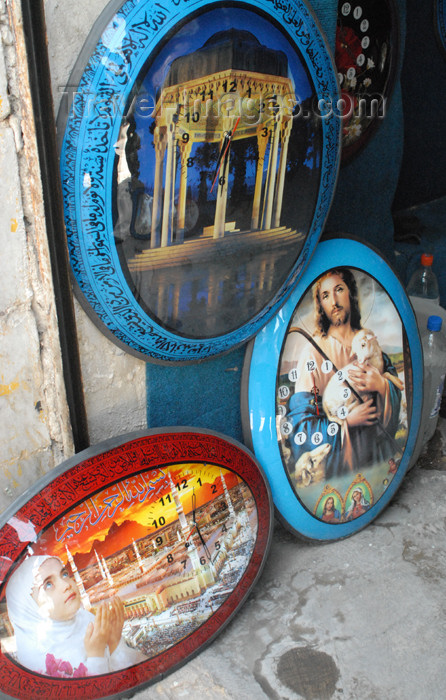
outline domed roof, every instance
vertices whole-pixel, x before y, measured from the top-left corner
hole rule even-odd
[[[176,58],[172,63],[163,87],[169,87],[187,82],[194,79],[231,69],[282,77],[288,77],[288,60],[286,54],[282,51],[269,48],[261,44],[254,34],[248,31],[233,28],[217,32],[209,38],[201,48],[189,54]]]

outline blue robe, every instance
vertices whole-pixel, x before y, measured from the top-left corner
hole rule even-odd
[[[388,379],[389,395],[391,411],[390,419],[385,426],[385,430],[379,424],[349,428],[349,435],[353,457],[351,464],[346,461],[341,428],[335,435],[330,435],[327,429],[331,421],[326,416],[322,407],[322,392],[315,397],[314,392],[300,391],[291,396],[286,420],[293,425],[293,431],[289,438],[294,462],[302,455],[316,446],[307,439],[303,445],[295,444],[294,437],[297,432],[303,432],[310,437],[319,431],[322,435],[321,443],[329,443],[332,447],[326,458],[325,473],[326,480],[339,476],[352,471],[356,473],[366,468],[395,456],[397,449],[393,440],[398,427],[401,398],[401,391]],[[384,366],[384,372],[388,372],[397,377],[397,373],[388,356],[383,352]]]

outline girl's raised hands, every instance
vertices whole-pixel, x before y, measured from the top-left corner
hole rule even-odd
[[[106,648],[109,641],[111,625],[110,618],[111,617],[108,604],[102,603],[97,610],[94,622],[90,622],[87,627],[84,639],[84,644],[87,657],[104,657]]]
[[[119,643],[121,638],[124,621],[124,606],[120,598],[117,595],[108,605],[108,609],[110,620],[110,628],[108,640],[108,643],[110,654],[115,650]]]

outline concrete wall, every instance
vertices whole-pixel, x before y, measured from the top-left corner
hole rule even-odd
[[[58,330],[47,242],[38,164],[19,3],[0,0],[0,169],[2,186],[0,190],[0,275],[0,510],[2,510],[40,476],[74,452],[61,364]]]
[[[27,68],[20,0],[0,0],[0,173],[2,185],[0,189],[0,244],[2,253],[0,260],[0,511],[4,510],[38,478],[74,453],[73,442],[64,383],[41,185]],[[77,331],[79,340],[90,441],[96,443],[107,438],[146,426],[145,363],[122,351],[102,335],[75,301]],[[49,0],[45,4],[54,101],[56,114],[62,93],[88,32],[108,0],[78,2]]]
[[[146,404],[145,363],[124,352],[102,334],[91,321],[79,304],[75,302],[76,318],[81,356],[81,362],[90,441],[94,444],[110,437],[146,427]],[[44,0],[52,87],[56,116],[63,92],[70,81],[71,72],[91,29],[110,0],[79,0],[75,4],[70,0]]]

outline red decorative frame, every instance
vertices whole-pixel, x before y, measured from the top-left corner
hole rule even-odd
[[[254,498],[258,520],[257,536],[251,558],[240,580],[232,592],[215,612],[199,627],[189,635],[156,656],[140,664],[118,672],[84,678],[68,679],[51,678],[29,671],[0,651],[0,688],[7,695],[24,700],[33,700],[37,697],[64,699],[73,697],[77,700],[119,696],[154,682],[189,660],[211,641],[241,606],[259,576],[269,547],[273,523],[272,503],[268,483],[253,456],[240,444],[215,433],[184,428],[134,434],[106,442],[80,453],[57,468],[57,475],[48,475],[41,480],[3,515],[0,531],[0,604],[5,601],[5,587],[9,577],[31,541],[21,541],[17,529],[9,522],[13,516],[24,524],[33,526],[38,538],[49,527],[71,509],[100,490],[123,479],[151,469],[188,462],[203,462],[235,472],[249,488]]]

